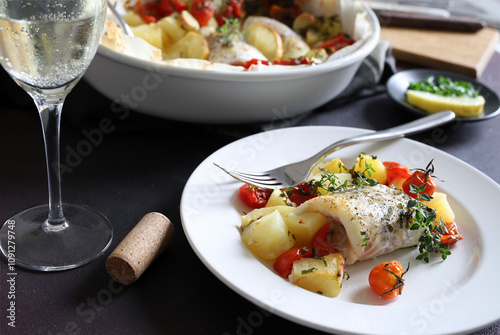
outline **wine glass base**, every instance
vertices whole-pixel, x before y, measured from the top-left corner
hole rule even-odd
[[[8,262],[8,266],[16,266],[41,271],[57,271],[75,268],[89,263],[104,253],[111,243],[113,232],[110,223],[103,215],[85,207],[77,205],[63,204],[63,211],[66,222],[57,229],[47,229],[48,205],[37,206],[24,210],[6,221],[0,230],[0,248]]]

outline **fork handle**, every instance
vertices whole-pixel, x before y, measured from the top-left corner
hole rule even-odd
[[[313,156],[317,163],[318,162],[331,153],[345,147],[365,142],[374,142],[404,137],[404,136],[421,132],[447,123],[451,121],[455,118],[455,113],[451,111],[444,111],[435,113],[401,125],[383,130],[351,137],[338,141],[327,147]]]

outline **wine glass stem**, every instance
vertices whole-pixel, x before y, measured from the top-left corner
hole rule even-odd
[[[62,209],[61,183],[60,164],[60,126],[61,114],[64,101],[64,97],[52,102],[48,102],[44,100],[39,100],[35,99],[42,125],[44,139],[46,158],[48,181],[49,207],[49,214],[44,228],[53,231],[57,231],[66,228],[67,224]]]

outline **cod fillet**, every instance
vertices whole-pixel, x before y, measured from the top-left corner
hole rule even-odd
[[[294,214],[299,215],[309,212],[318,212],[325,216],[330,224],[328,238],[338,252],[344,257],[347,265],[388,253],[398,249],[417,245],[419,239],[423,232],[423,227],[416,230],[410,230],[411,213],[407,206],[410,197],[398,189],[379,184],[373,187],[355,188],[311,199],[294,209]]]

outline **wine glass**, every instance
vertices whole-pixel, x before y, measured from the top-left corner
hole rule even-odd
[[[107,219],[101,214],[83,206],[62,203],[61,190],[59,138],[61,112],[65,98],[85,72],[94,56],[100,41],[106,14],[106,0],[1,0],[0,5],[0,63],[18,85],[22,87],[33,99],[38,110],[43,130],[48,178],[48,205],[37,206],[25,210],[6,221],[0,230],[0,246],[9,263],[34,270],[51,271],[70,269],[83,265],[97,258],[109,247],[112,237],[112,229]]]

